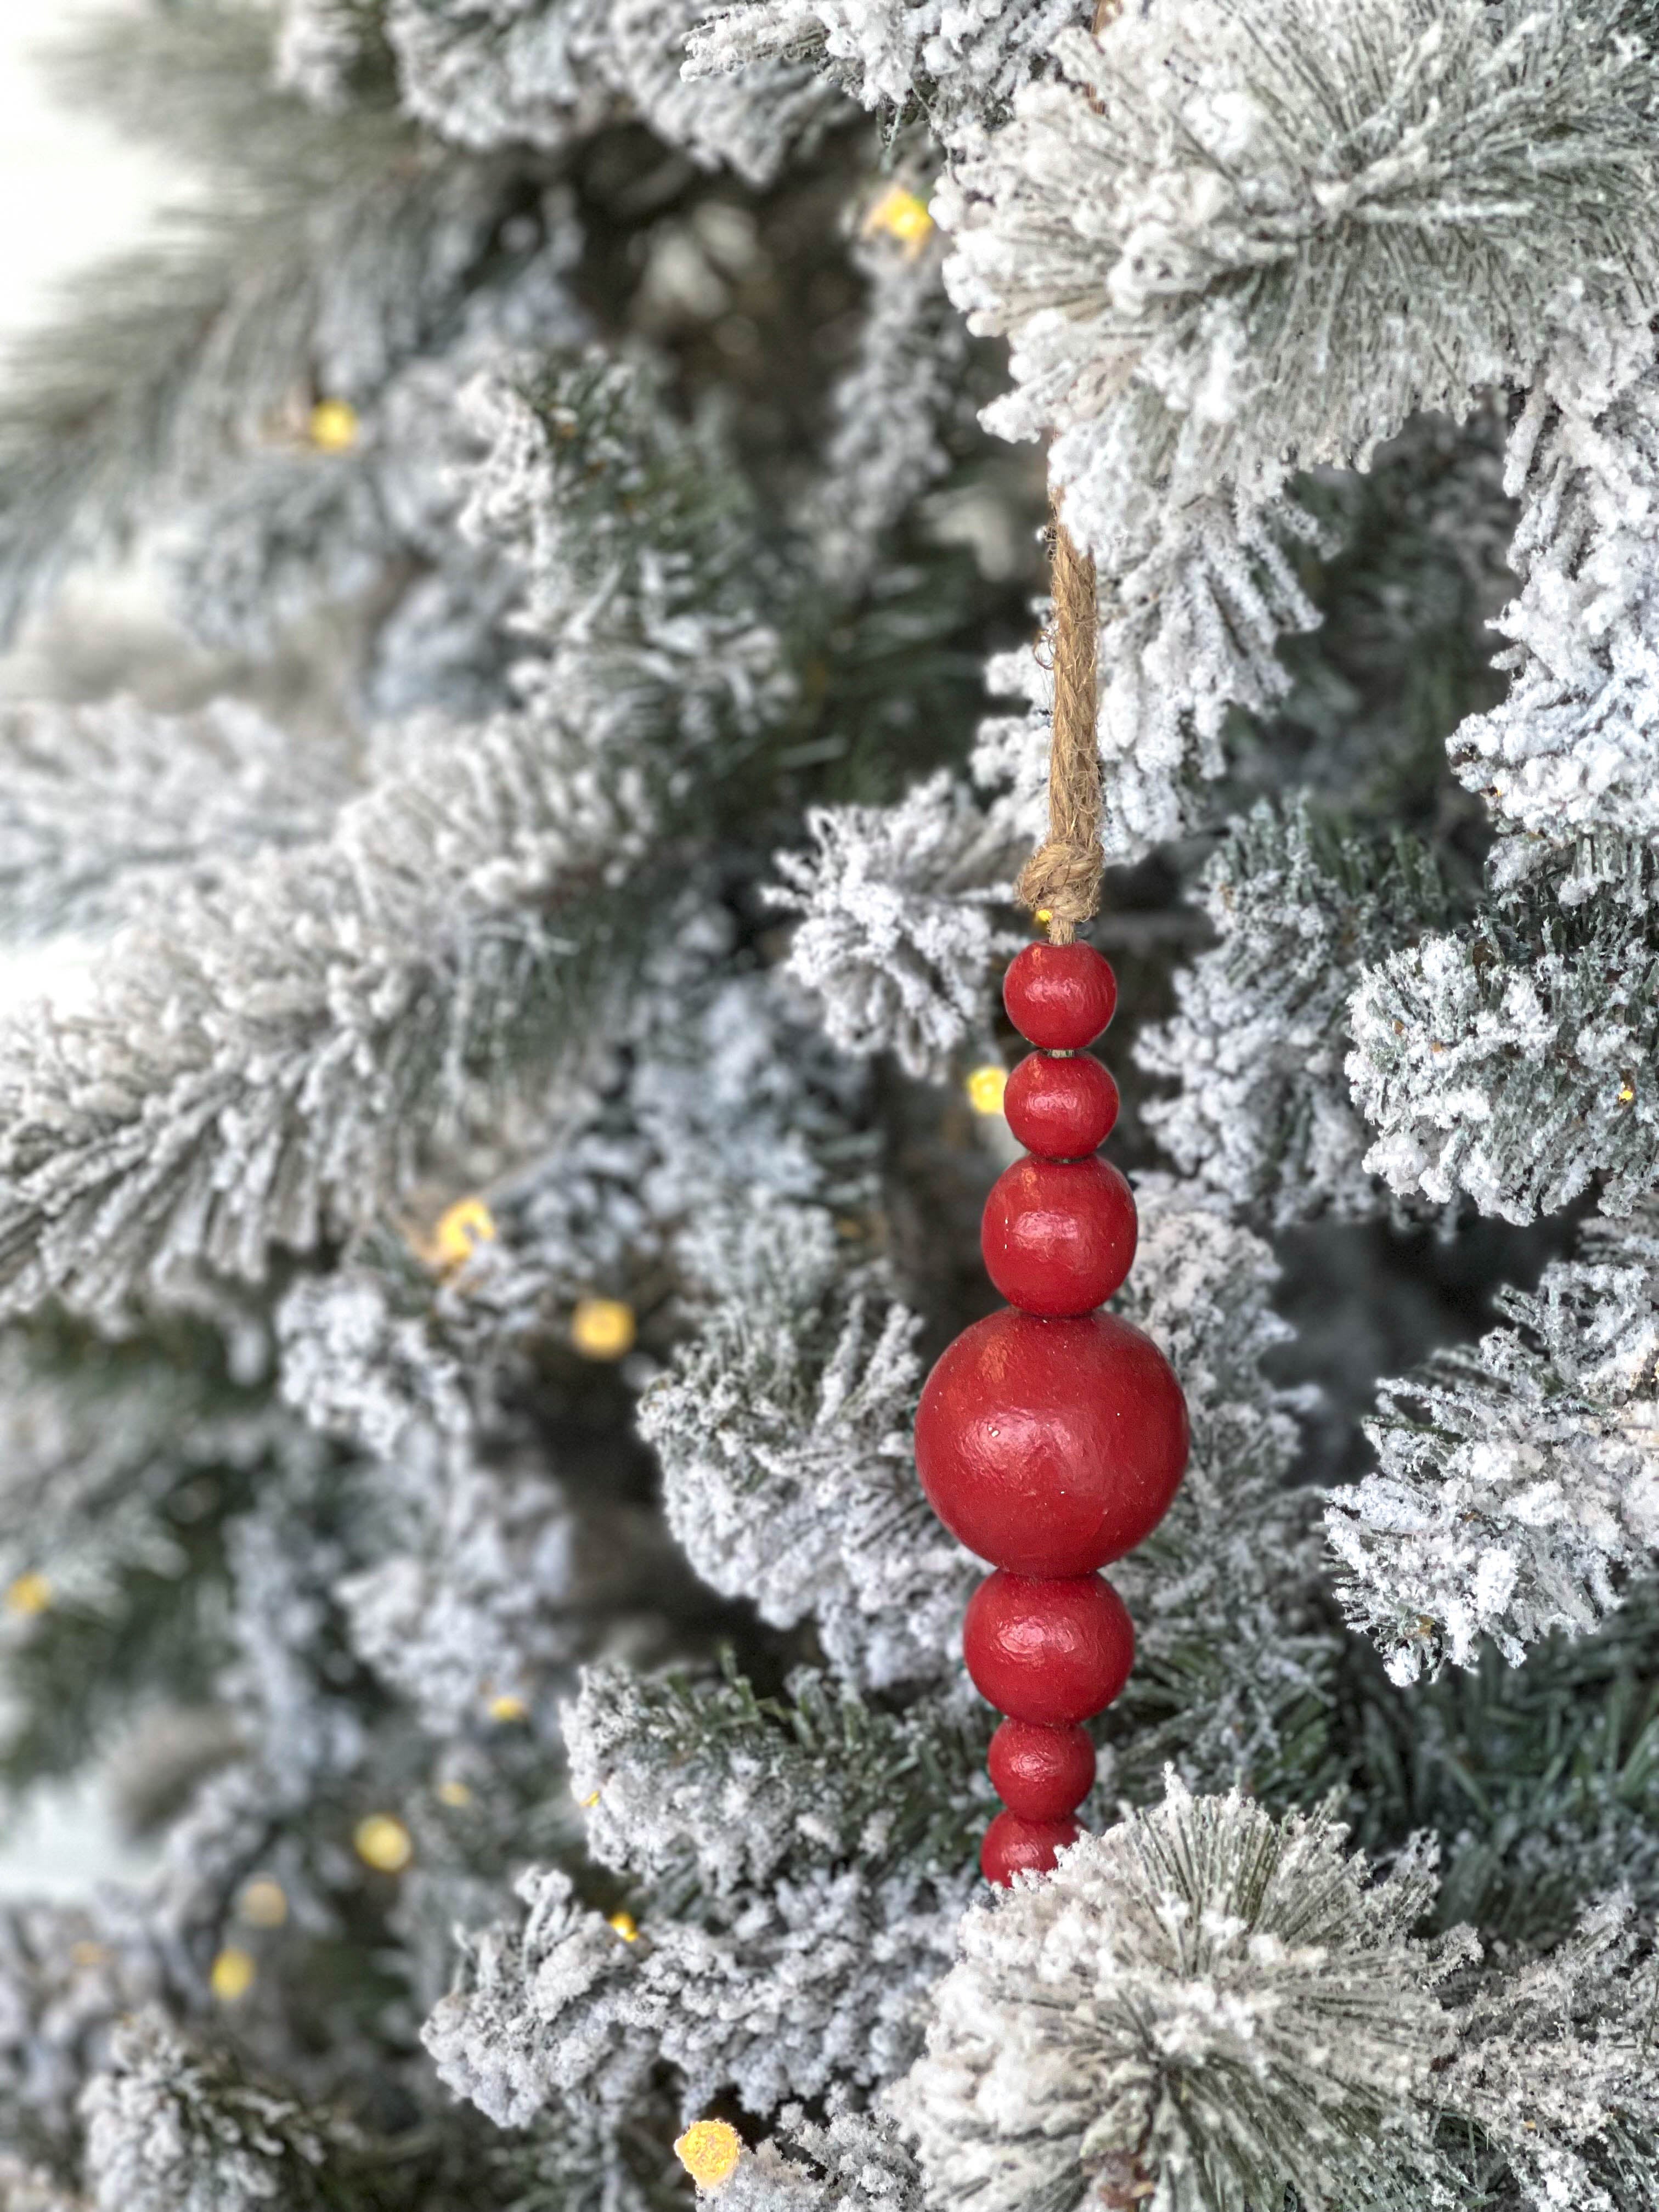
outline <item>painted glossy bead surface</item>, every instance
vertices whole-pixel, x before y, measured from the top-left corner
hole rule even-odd
[[[1115,1127],[1120,1104],[1118,1086],[1105,1066],[1088,1054],[1060,1056],[1034,1051],[1021,1060],[1009,1075],[1002,1108],[1012,1134],[1032,1152],[1052,1159],[1077,1160],[1093,1153]]]
[[[924,1386],[915,1427],[916,1459],[922,1486],[935,1512],[962,1543],[994,1565],[1026,1576],[1089,1575],[1141,1542],[1168,1510],[1187,1462],[1188,1429],[1185,1403],[1174,1374],[1152,1340],[1114,1314],[1046,1321],[1006,1308],[969,1327],[945,1350]]]
[[[1012,1813],[1028,1821],[1061,1821],[1074,1811],[1093,1787],[1097,1771],[1096,1747],[1086,1729],[1079,1725],[1050,1726],[1005,1718],[992,1738],[988,1761],[989,1775],[999,1796]]]
[[[1052,1050],[1078,1050],[1091,1043],[1109,1025],[1116,1006],[1117,989],[1114,971],[1103,957],[1088,945],[1035,943],[1024,947],[1009,965],[1004,984],[1004,1006],[1015,1028],[1033,1044]]]
[[[1076,1841],[1080,1832],[1075,1820],[1033,1821],[1006,1810],[993,1820],[981,1844],[980,1866],[986,1879],[996,1886],[1008,1887],[1018,1872],[1047,1873],[1055,1867],[1058,1851]]]
[[[1130,1617],[1117,1593],[1098,1576],[1036,1579],[1000,1571],[983,1581],[969,1601],[963,1625],[963,1653],[970,1678],[991,1705],[1012,1718],[1055,1726],[1075,1723],[1103,1710],[1118,1695],[1132,1668],[1135,1640]]]
[[[1139,1230],[1132,1188],[1118,1169],[1096,1158],[1065,1161],[1029,1157],[1012,1164],[999,1177],[987,1200],[981,1223],[981,1253],[992,1282],[1010,1304],[1026,1312],[1051,1318],[1089,1315],[1121,1285],[1133,1263]]]

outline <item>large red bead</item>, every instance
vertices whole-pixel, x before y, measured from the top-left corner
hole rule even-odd
[[[1129,1614],[1115,1589],[1097,1576],[1036,1579],[998,1571],[983,1581],[969,1600],[963,1622],[963,1651],[969,1674],[981,1692],[998,1711],[1017,1719],[1057,1726],[1081,1721],[1109,1705],[1122,1688],[1133,1665],[1134,1638]]]
[[[1015,1028],[1033,1044],[1053,1050],[1079,1050],[1094,1041],[1109,1024],[1116,1006],[1117,988],[1114,972],[1105,958],[1088,945],[1034,943],[1024,946],[1009,964],[1004,984],[1004,1006]]]
[[[993,1820],[981,1844],[980,1867],[986,1879],[994,1885],[1008,1887],[1018,1872],[1048,1873],[1055,1867],[1058,1850],[1076,1841],[1081,1831],[1075,1820],[1033,1821],[1006,1811]]]
[[[1082,1725],[1049,1726],[1005,1718],[992,1737],[988,1762],[991,1781],[1009,1811],[1027,1821],[1063,1820],[1082,1802],[1094,1785],[1097,1773],[1096,1745]]]
[[[981,1249],[986,1267],[995,1286],[1012,1304],[1027,1312],[1051,1318],[1083,1316],[1098,1307],[1122,1285],[1134,1257],[1139,1226],[1131,1187],[1118,1169],[1096,1158],[1064,1161],[1028,1157],[1008,1166],[991,1189],[982,1215]]]
[[[1052,1159],[1079,1159],[1094,1152],[1115,1126],[1119,1108],[1119,1091],[1113,1076],[1099,1060],[1085,1053],[1060,1056],[1036,1051],[1018,1062],[1007,1080],[1002,1109],[1012,1135],[1032,1152]]]
[[[970,1326],[946,1347],[923,1387],[915,1427],[916,1459],[922,1486],[935,1512],[963,1545],[994,1565],[1030,1576],[1085,1576],[1143,1541],[1169,1509],[1187,1461],[1188,1424],[1181,1388],[1163,1354],[1139,1329],[1109,1312],[1048,1322],[1006,1308]]]

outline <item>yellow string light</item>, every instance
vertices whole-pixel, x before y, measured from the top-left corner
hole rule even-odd
[[[289,1914],[289,1900],[281,1885],[269,1876],[252,1880],[241,1893],[238,1906],[239,1916],[248,1924],[264,1929],[279,1928],[285,1923]]]
[[[974,1069],[966,1078],[964,1087],[969,1102],[974,1112],[988,1117],[1002,1113],[1007,1079],[1007,1071],[999,1064],[986,1064]]]
[[[34,1617],[46,1611],[52,1602],[53,1592],[50,1579],[40,1572],[31,1571],[19,1575],[11,1583],[5,1592],[5,1603],[8,1610],[21,1616]]]
[[[1633,1102],[1636,1093],[1633,1086],[1627,1083],[1620,1087],[1618,1096],[1620,1103],[1628,1103]]]
[[[609,1917],[608,1923],[624,1942],[633,1944],[639,1937],[638,1925],[633,1916],[626,1911],[620,1911]]]
[[[407,1866],[413,1855],[413,1841],[406,1827],[392,1815],[375,1814],[360,1821],[354,1832],[354,1848],[365,1863],[380,1871],[396,1874]]]
[[[235,1947],[229,1947],[222,1950],[214,1960],[210,1972],[210,1984],[214,1996],[222,2002],[234,2002],[245,1996],[255,1982],[258,1969],[254,1959],[246,1951]]]
[[[695,2122],[674,2144],[675,2154],[700,2189],[714,2190],[730,2178],[739,2162],[743,2148],[742,2140],[735,2128],[721,2119],[706,2119]]]
[[[583,1809],[590,1809],[598,1804],[602,1792],[597,1789],[580,1801]]]
[[[323,399],[312,407],[308,424],[311,441],[319,450],[329,453],[342,453],[350,450],[357,442],[360,431],[360,420],[356,409],[344,399]]]
[[[571,1342],[584,1358],[603,1361],[617,1360],[625,1356],[635,1342],[637,1328],[634,1310],[623,1301],[598,1297],[580,1299],[574,1310],[570,1328]]]
[[[437,1795],[442,1802],[452,1808],[461,1808],[473,1802],[473,1791],[465,1783],[458,1779],[446,1779],[437,1785]]]
[[[897,240],[913,257],[921,252],[934,227],[928,208],[921,198],[901,185],[894,185],[878,198],[866,215],[863,228],[865,235],[885,234]]]
[[[529,1708],[525,1699],[510,1692],[491,1697],[489,1701],[488,1709],[490,1718],[498,1723],[505,1723],[522,1722],[528,1717]]]
[[[495,1241],[500,1232],[490,1210],[481,1198],[471,1195],[451,1206],[439,1219],[424,1255],[430,1264],[447,1273],[466,1265],[480,1245]]]

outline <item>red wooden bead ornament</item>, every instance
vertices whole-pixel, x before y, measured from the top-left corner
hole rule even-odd
[[[1115,1126],[1120,1102],[1116,1082],[1101,1062],[1087,1054],[1054,1054],[1034,1051],[1018,1064],[1007,1079],[1002,1109],[1011,1133],[1030,1152],[1050,1159],[1077,1160],[1093,1153]]]
[[[1048,1318],[1076,1317],[1091,1312],[1120,1288],[1133,1262],[1139,1227],[1130,1185],[1117,1169],[1097,1158],[1057,1160],[1028,1156],[1005,1170],[988,1196],[982,1218],[981,1252],[991,1281],[1012,1306]]]
[[[1006,1809],[992,1820],[981,1847],[980,1865],[988,1881],[1007,1887],[1017,1872],[1044,1873],[1054,1869],[1058,1850],[1076,1841],[1081,1831],[1073,1819],[1039,1821],[1021,1817]]]
[[[1184,1468],[1188,1443],[1184,1400],[1168,1362],[1145,1334],[1109,1312],[1048,1321],[1006,1308],[972,1325],[947,1346],[926,1382],[917,1414],[915,1449],[922,1486],[933,1510],[963,1544],[991,1564],[1020,1574],[1051,1577],[1090,1574],[1142,1542],[1167,1511]]]
[[[1098,1037],[1110,1022],[1116,1006],[1118,987],[1110,964],[1091,946],[1075,942],[1065,945],[1035,943],[1024,947],[1009,965],[1004,985],[1004,1006],[1016,1029],[1031,1042],[1049,1050],[1080,1050]]]
[[[1094,1784],[1097,1765],[1096,1748],[1087,1729],[1079,1724],[1049,1725],[1006,1718],[993,1736],[988,1762],[991,1780],[1010,1812],[1025,1820],[1063,1820],[1081,1803]]]
[[[969,1601],[963,1624],[963,1650],[969,1676],[990,1704],[1013,1718],[1054,1726],[1077,1723],[1108,1706],[1124,1686],[1133,1663],[1134,1638],[1130,1618],[1118,1594],[1099,1576],[1034,1579],[998,1571],[981,1583]]]
[[[991,1777],[1006,1805],[984,1837],[981,1869],[994,1884],[1048,1871],[1080,1831],[1071,1815],[1093,1786],[1094,1745],[1082,1723],[1120,1694],[1133,1664],[1134,1631],[1120,1596],[1096,1571],[1144,1540],[1169,1510],[1186,1464],[1188,1440],[1185,1401],[1168,1360],[1145,1334],[1100,1306],[1123,1284],[1134,1256],[1137,1227],[1133,1195],[1120,1171],[1093,1156],[1116,1120],[1118,1091],[1109,1072],[1082,1051],[1109,1023],[1117,999],[1112,969],[1091,947],[1073,942],[1027,945],[1008,969],[1004,1002],[1017,1028],[1038,1048],[1011,1076],[1004,1103],[1008,1126],[1029,1152],[998,1178],[984,1208],[981,1243],[988,1273],[1010,1305],[963,1331],[936,1363],[922,1392],[915,1433],[918,1472],[930,1504],[955,1536],[995,1569],[970,1598],[963,1624],[963,1653],[975,1686],[1005,1716],[988,1754]]]

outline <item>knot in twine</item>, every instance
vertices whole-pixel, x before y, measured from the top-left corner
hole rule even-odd
[[[1094,562],[1079,550],[1059,518],[1057,502],[1054,524],[1052,655],[1054,690],[1048,787],[1049,835],[1024,868],[1016,888],[1016,900],[1046,923],[1051,942],[1069,944],[1097,908],[1105,866],[1100,830],[1102,782],[1097,735],[1097,589]]]

